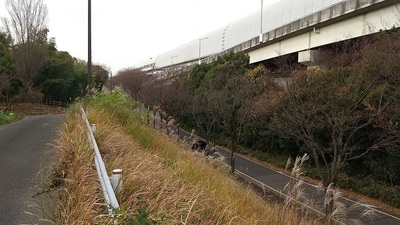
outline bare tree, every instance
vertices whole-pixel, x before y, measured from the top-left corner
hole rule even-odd
[[[158,103],[162,108],[165,111],[175,119],[175,120],[180,121],[182,117],[185,117],[186,109],[190,101],[190,96],[187,90],[183,85],[181,80],[177,76],[176,79],[172,79],[169,84],[162,87],[159,87],[159,91],[157,91],[158,95]]]
[[[101,91],[109,76],[109,71],[105,65],[94,65],[92,71],[93,69],[93,81],[95,88],[99,91]]]
[[[191,116],[189,117],[193,122],[198,129],[199,127],[202,133],[206,135],[207,140],[211,140],[211,132],[213,128],[215,128],[217,121],[217,117],[212,107],[215,99],[211,93],[200,93],[200,94],[193,96],[191,103],[187,105]],[[215,133],[214,136],[215,138]]]
[[[149,79],[146,73],[137,69],[127,68],[129,69],[124,69],[118,72],[114,78],[113,77],[113,82],[118,85],[120,85],[123,89],[125,91],[134,99],[140,101],[142,100],[142,94],[143,86],[147,83]]]
[[[209,96],[213,104],[210,106],[214,112],[221,127],[230,139],[231,157],[231,172],[235,172],[235,154],[245,128],[254,116],[255,104],[260,96],[261,92],[261,87],[260,82],[249,78],[243,75],[242,77],[238,76],[229,78],[223,90],[211,92]]]
[[[293,81],[289,86],[287,92],[279,93],[280,103],[280,111],[274,117],[274,127],[288,137],[293,137],[301,141],[314,158],[314,162],[326,187],[331,184],[336,184],[339,174],[344,166],[354,160],[362,157],[374,150],[382,150],[399,142],[398,125],[388,126],[392,124],[397,124],[398,118],[394,113],[389,111],[396,99],[394,90],[396,86],[381,78],[378,71],[382,65],[376,68],[370,68],[358,60],[353,59],[353,63],[343,64],[341,51],[334,51],[328,59],[339,62],[335,65],[331,65],[321,70],[297,72],[292,74]],[[381,117],[388,119],[385,125],[392,129],[390,133],[378,125],[383,123]],[[345,51],[344,57],[349,58],[349,51]],[[361,52],[355,51],[356,59]],[[378,73],[370,72],[371,69]],[[385,57],[394,57],[389,55]]]
[[[15,73],[24,83],[27,88],[32,91],[34,80],[39,73],[43,65],[45,60],[47,36],[48,29],[47,28],[47,19],[48,13],[46,5],[43,2],[43,0],[6,0],[6,7],[9,14],[10,18],[2,18],[3,23],[8,33],[12,36],[14,44],[13,45],[13,59],[15,66]]]
[[[208,110],[207,114],[211,116],[209,122],[216,122],[230,139],[231,159],[231,172],[235,172],[235,155],[243,133],[254,117],[254,113],[256,104],[263,93],[264,88],[263,83],[263,76],[267,71],[261,66],[251,70],[248,67],[247,55],[229,53],[219,59],[220,63],[215,66],[207,75],[209,77],[208,84],[208,91],[207,95],[208,101]]]

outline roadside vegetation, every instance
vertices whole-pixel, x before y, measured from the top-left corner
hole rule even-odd
[[[10,112],[0,112],[0,125],[8,124],[9,123],[20,120],[22,117],[22,116],[16,113]]]
[[[116,210],[114,219],[108,217],[101,190],[93,163],[93,152],[88,143],[85,124],[83,122],[77,105],[72,106],[69,111],[67,120],[57,146],[61,159],[60,163],[54,167],[53,179],[50,184],[55,188],[56,198],[52,213],[48,215],[46,221],[56,224],[272,224],[321,224],[318,216],[307,212],[299,213],[298,206],[282,205],[273,201],[267,201],[258,195],[249,187],[237,181],[227,168],[218,163],[192,153],[188,146],[176,143],[176,139],[172,139],[148,126],[142,119],[146,113],[134,109],[136,105],[126,100],[118,90],[111,94],[94,97],[86,107],[90,123],[96,124],[96,138],[108,170],[119,168],[123,169],[124,183],[122,191],[116,194],[121,208]]]
[[[249,56],[242,52],[237,53],[229,52],[216,58],[212,63],[195,65],[189,70],[171,67],[165,70],[163,75],[172,79],[158,80],[136,69],[127,69],[119,72],[112,82],[122,87],[131,98],[140,103],[167,122],[175,121],[175,125],[194,132],[208,141],[230,148],[232,156],[239,152],[284,168],[287,158],[306,154],[311,157],[301,165],[305,170],[302,174],[321,181],[325,190],[338,187],[364,194],[399,208],[400,204],[400,93],[400,30],[393,29],[380,32],[379,34],[322,47],[319,49],[320,61],[312,68],[297,64],[297,55],[287,55],[255,65],[249,65]],[[126,100],[119,91],[106,96],[99,95],[85,103],[92,123],[96,123],[100,129],[96,134],[109,169],[118,167],[125,170],[125,187],[118,197],[123,206],[116,212],[119,223],[205,224],[312,224],[317,220],[315,215],[298,214],[298,208],[287,205],[284,211],[278,203],[267,204],[243,185],[235,182],[234,176],[218,165],[209,165],[205,159],[192,156],[181,146],[139,122],[148,116],[147,112],[134,111],[136,104]],[[86,62],[75,58],[67,52],[57,50],[56,40],[47,36],[47,9],[42,0],[21,1],[21,5],[8,0],[5,7],[10,17],[1,19],[6,30],[0,32],[0,101],[5,103],[7,112],[0,112],[0,125],[20,119],[20,115],[10,112],[11,105],[18,102],[39,103],[49,101],[72,102],[95,90],[88,90]],[[56,167],[49,187],[56,188],[58,203],[47,219],[57,224],[115,223],[105,214],[105,208],[93,166],[93,154],[87,142],[85,129],[76,105],[70,108],[59,146],[61,161]],[[101,90],[110,72],[105,65],[93,65],[93,89]],[[235,172],[235,161],[233,156],[229,170]],[[334,206],[330,204],[327,218],[331,218]]]
[[[307,67],[298,63],[296,55],[288,55],[257,65],[250,65],[248,56],[242,52],[234,53],[230,52],[219,57],[211,63],[195,65],[189,72],[172,68],[164,73],[172,79],[157,80],[136,70],[125,71],[114,78],[114,84],[120,84],[133,99],[143,103],[149,109],[160,114],[167,122],[171,117],[182,127],[203,137],[210,143],[215,142],[232,150],[232,154],[240,153],[249,155],[283,168],[289,156],[294,157],[307,153],[311,158],[303,165],[306,169],[304,174],[322,182],[325,188],[331,186],[345,188],[380,200],[398,208],[400,204],[400,171],[397,165],[400,158],[400,69],[398,65],[400,48],[399,30],[393,29],[363,38],[351,40],[319,48],[319,60],[314,67]],[[135,86],[128,82],[131,79],[136,79]],[[235,168],[234,159],[231,163],[231,171]]]

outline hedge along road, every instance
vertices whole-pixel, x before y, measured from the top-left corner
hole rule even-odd
[[[56,153],[51,144],[54,142],[58,135],[57,131],[66,115],[52,115],[28,116],[20,121],[11,124],[0,126],[0,225],[21,224],[37,224],[41,213],[38,208],[42,204],[40,199],[35,197],[41,187],[41,182],[44,177],[46,169],[56,160]]]

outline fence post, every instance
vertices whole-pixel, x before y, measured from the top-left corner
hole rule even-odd
[[[121,191],[123,183],[123,173],[122,169],[115,169],[112,171],[112,175],[110,177],[110,181],[114,191],[116,193],[120,191]]]

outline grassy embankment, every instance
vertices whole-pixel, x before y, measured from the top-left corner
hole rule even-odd
[[[116,212],[117,223],[122,224],[271,224],[314,224],[318,223],[314,215],[305,216],[297,214],[297,209],[289,204],[284,207],[274,202],[268,203],[246,186],[236,181],[234,177],[222,167],[194,154],[187,150],[187,146],[179,145],[171,139],[145,125],[140,122],[141,113],[131,110],[128,103],[118,93],[109,96],[95,97],[87,107],[89,121],[96,124],[97,128],[95,135],[108,170],[119,168],[124,169],[124,184],[123,189],[117,196],[121,207]],[[72,106],[68,113],[68,118],[61,133],[58,145],[61,161],[55,169],[55,178],[52,183],[57,185],[57,201],[53,208],[53,215],[48,218],[56,224],[93,224],[114,223],[106,214],[102,193],[95,169],[93,165],[93,153],[87,141],[86,129],[77,106]]]

